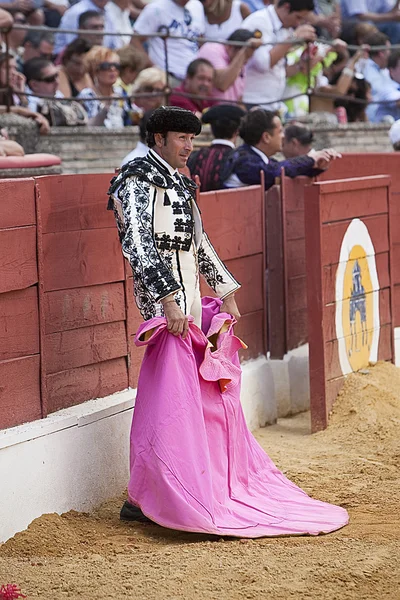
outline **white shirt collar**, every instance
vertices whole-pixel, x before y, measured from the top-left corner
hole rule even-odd
[[[211,142],[211,145],[218,144],[226,145],[234,149],[235,148],[235,144],[229,140],[216,138]]]
[[[269,160],[267,156],[260,150],[257,148],[253,146],[251,146],[251,148],[254,152],[260,156],[265,163],[265,164],[269,164]]]
[[[268,11],[271,21],[274,33],[276,33],[281,29],[283,28],[283,24],[278,15],[274,6],[273,5],[269,5],[266,9]]]
[[[156,161],[159,161],[169,172],[171,175],[178,174],[179,177],[179,174],[178,169],[175,169],[168,163],[156,152],[152,149],[151,148],[148,154]]]

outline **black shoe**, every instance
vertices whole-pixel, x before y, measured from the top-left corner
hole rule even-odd
[[[146,517],[139,507],[136,506],[127,501],[126,500],[120,512],[120,520],[127,521],[136,521],[144,523],[153,523],[148,517]]]

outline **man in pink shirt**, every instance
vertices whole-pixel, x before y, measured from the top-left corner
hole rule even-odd
[[[199,50],[198,55],[200,58],[207,59],[213,66],[215,70],[214,85],[211,95],[215,97],[218,103],[224,103],[228,101],[232,101],[237,102],[242,100],[246,77],[245,66],[257,47],[261,44],[261,40],[256,38],[257,32],[253,32],[243,29],[238,29],[231,34],[227,41],[231,41],[249,43],[245,46],[235,46],[211,42],[205,43]]]
[[[214,69],[210,61],[202,58],[198,58],[191,62],[188,67],[185,79],[181,86],[173,89],[169,101],[170,106],[175,106],[189,110],[200,117],[203,111],[213,105],[215,101],[206,98],[211,96],[214,76]]]

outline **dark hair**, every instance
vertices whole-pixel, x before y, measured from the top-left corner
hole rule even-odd
[[[287,125],[284,131],[285,139],[289,142],[296,138],[302,146],[307,146],[313,143],[313,133],[307,126],[299,124],[291,124]]]
[[[92,18],[96,17],[100,17],[104,16],[99,12],[94,10],[89,10],[84,12],[79,16],[78,23],[78,28],[80,29],[84,29],[86,21]]]
[[[246,144],[254,146],[259,142],[264,132],[272,133],[275,127],[274,119],[277,115],[275,112],[262,109],[253,109],[242,118],[239,130],[239,134]]]
[[[145,143],[146,141],[146,137],[152,135],[154,141],[154,134],[148,134],[147,129],[147,124],[150,118],[154,111],[154,109],[153,109],[146,111],[143,115],[139,123],[139,128],[140,140]]]
[[[71,43],[67,45],[62,56],[61,62],[64,65],[70,60],[73,55],[81,55],[87,53],[91,49],[92,45],[86,40],[82,38],[75,38]]]
[[[28,31],[24,40],[23,45],[25,45],[28,41],[35,48],[39,48],[41,42],[45,41],[53,45],[54,43],[54,34],[50,31]]]
[[[389,39],[387,35],[379,31],[368,34],[364,39],[364,43],[370,46],[369,54],[371,57],[376,55],[382,50],[374,50],[372,46],[382,46],[386,45],[386,44]]]
[[[9,105],[14,105],[13,95],[10,90],[5,90],[4,92],[0,92],[0,105],[6,105],[8,101]],[[5,52],[0,52],[0,67],[7,61],[15,58],[15,57]],[[8,82],[0,80],[0,87],[5,88]]]
[[[290,8],[289,12],[300,11],[314,11],[315,7],[314,0],[279,0],[277,6],[279,7],[289,3]]]
[[[216,121],[210,122],[211,129],[213,134],[215,138],[226,139],[231,139],[238,130],[239,128],[239,124],[237,120],[232,120],[228,118],[224,117]]]
[[[398,63],[400,59],[400,49],[394,49],[390,54],[388,61],[388,69],[392,69],[396,68]]]
[[[349,122],[367,121],[366,112],[367,103],[352,102],[352,100],[337,98],[334,103],[335,107],[341,106],[345,107],[347,114],[347,118]],[[371,87],[370,83],[363,77],[357,76],[353,77],[350,87],[346,95],[351,96],[358,100],[367,100],[367,96],[368,92]],[[337,73],[335,84],[341,74]]]
[[[250,31],[246,29],[241,29],[241,28],[232,32],[228,38],[226,39],[229,41],[246,42],[250,40],[255,34],[255,32]]]
[[[23,70],[23,74],[25,75],[28,85],[31,80],[36,80],[40,81],[41,77],[42,70],[48,66],[53,64],[52,62],[45,58],[41,57],[35,57],[30,59],[24,63]]]
[[[212,64],[209,60],[201,58],[199,58],[194,60],[188,65],[187,70],[186,77],[191,78],[195,76],[199,67],[203,65],[210,67],[214,70],[214,68]]]

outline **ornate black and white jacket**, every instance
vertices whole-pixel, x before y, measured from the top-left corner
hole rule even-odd
[[[179,253],[195,250],[199,272],[219,297],[223,298],[241,287],[221,261],[203,229],[200,212],[195,201],[196,184],[191,180],[172,168],[151,149],[146,157],[135,159],[125,165],[120,172],[111,182],[109,208],[114,210],[123,254],[129,261],[133,270],[135,298],[139,309],[145,320],[161,314],[159,301],[171,294],[176,294],[175,298],[179,304],[183,283],[174,274],[173,265],[179,264]]]

